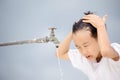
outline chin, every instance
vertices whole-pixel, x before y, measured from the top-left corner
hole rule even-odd
[[[91,61],[89,62],[96,62],[96,59],[92,58],[87,60]]]

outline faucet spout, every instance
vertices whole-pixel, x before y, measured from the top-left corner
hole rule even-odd
[[[49,41],[53,42],[55,44],[56,48],[57,48],[60,42],[58,40],[55,36],[54,30],[57,28],[49,28],[50,31],[51,29],[50,38],[49,36]]]

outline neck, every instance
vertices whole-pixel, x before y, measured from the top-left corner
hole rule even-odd
[[[101,61],[102,57],[102,56],[99,52],[99,54],[96,59],[97,63],[99,63]]]

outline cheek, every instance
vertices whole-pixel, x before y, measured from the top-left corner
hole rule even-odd
[[[87,49],[90,54],[97,55],[99,52],[99,47],[96,45],[92,45],[87,48]]]
[[[99,51],[99,47],[98,46],[94,46],[96,47],[91,48],[93,56],[94,55],[98,55]]]

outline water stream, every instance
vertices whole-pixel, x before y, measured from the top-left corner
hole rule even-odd
[[[58,59],[57,57],[58,63],[59,72],[60,76],[60,80],[63,80],[63,73],[61,65],[61,63],[58,53],[59,55],[58,51],[58,47],[57,49],[57,55]]]

